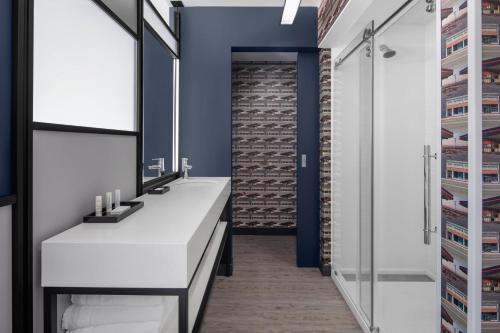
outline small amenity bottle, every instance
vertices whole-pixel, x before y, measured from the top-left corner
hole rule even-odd
[[[102,196],[96,196],[95,201],[95,216],[102,216]]]

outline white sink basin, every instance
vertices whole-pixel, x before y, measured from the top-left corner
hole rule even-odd
[[[183,179],[179,181],[171,184],[171,186],[190,185],[200,185],[198,184],[205,185],[212,185],[216,183],[216,181],[204,179],[189,179],[185,180]]]

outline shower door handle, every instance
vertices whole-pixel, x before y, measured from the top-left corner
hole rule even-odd
[[[431,158],[437,159],[437,154],[431,154],[431,149],[430,145],[424,145],[424,156],[423,154],[424,162],[424,230],[423,228],[424,236],[424,244],[428,245],[431,244],[431,234],[436,232],[437,228],[431,226],[431,180]]]

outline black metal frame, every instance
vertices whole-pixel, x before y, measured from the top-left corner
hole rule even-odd
[[[32,93],[33,15],[33,0],[12,1],[13,51],[12,57],[13,61],[12,82],[12,101],[13,147],[12,151],[13,189],[16,196],[15,203],[12,207],[12,332],[31,332],[33,328],[33,307],[32,294],[33,289],[32,248],[32,130]]]
[[[9,206],[15,204],[17,200],[17,196],[14,194],[10,195],[2,196],[0,198],[0,207]]]
[[[138,295],[161,296],[178,296],[178,315],[179,333],[189,333],[189,290],[197,274],[202,261],[215,232],[217,225],[213,230],[210,239],[207,244],[193,274],[187,288],[121,288],[67,287],[44,287],[44,333],[56,333],[58,328],[57,307],[57,296],[65,294],[108,295]],[[196,317],[192,332],[198,332],[200,328],[212,286],[216,275],[232,276],[232,231],[231,208],[231,196],[230,196],[221,215],[221,221],[227,221],[222,240],[203,296],[201,305]],[[224,270],[219,273],[219,265],[223,266]]]
[[[143,36],[143,0],[137,0],[137,32],[133,31],[125,22],[100,0],[89,0],[96,4],[104,11],[128,33],[136,39],[138,44],[137,69],[138,78],[137,91],[137,115],[138,131],[125,131],[44,123],[33,123],[33,52],[34,0],[17,0],[12,2],[12,51],[13,66],[12,77],[12,126],[13,130],[12,155],[12,186],[14,195],[0,197],[0,206],[12,205],[12,328],[14,332],[33,332],[33,218],[32,214],[33,204],[32,174],[33,164],[33,130],[70,132],[77,133],[89,133],[137,136],[137,167],[136,192],[138,197],[143,194],[142,182],[143,102],[142,58]]]
[[[168,183],[178,178],[179,178],[179,172],[174,172],[170,174],[164,175],[143,183],[142,171],[144,167],[143,154],[143,136],[144,130],[143,126],[144,112],[142,105],[143,105],[143,76],[142,72],[143,62],[142,60],[143,56],[143,38],[144,28],[146,28],[152,35],[170,54],[172,58],[179,59],[179,55],[170,48],[154,29],[143,17],[140,22],[142,22],[141,27],[140,42],[141,72],[140,76],[141,112],[139,116],[141,138],[140,151],[139,150],[139,143],[137,153],[139,166],[138,168],[139,172],[138,176],[137,191],[139,196],[154,188]],[[180,34],[179,32],[180,28],[179,23],[180,17],[176,11],[176,28],[177,34],[174,33],[157,10],[150,0],[146,0],[157,16],[168,30],[177,42],[180,49]]]

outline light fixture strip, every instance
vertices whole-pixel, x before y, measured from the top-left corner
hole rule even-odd
[[[289,25],[293,24],[295,17],[300,6],[301,0],[285,0],[285,2],[281,23],[283,25]]]

